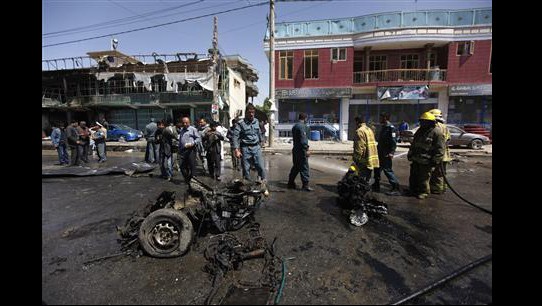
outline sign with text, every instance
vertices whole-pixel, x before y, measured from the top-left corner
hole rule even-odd
[[[419,100],[428,99],[429,95],[429,89],[427,85],[423,85],[419,86],[407,86],[385,87],[377,87],[377,96],[379,100]]]
[[[352,88],[296,88],[292,89],[275,89],[275,97],[278,98],[331,98],[350,97],[352,92]]]
[[[471,84],[469,85],[451,85],[449,88],[449,96],[475,96],[492,95],[492,84],[479,84],[475,85]]]

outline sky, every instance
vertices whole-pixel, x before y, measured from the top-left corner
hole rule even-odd
[[[218,17],[218,43],[220,52],[224,55],[239,55],[248,60],[258,71],[259,79],[257,83],[259,95],[253,99],[256,105],[262,104],[269,92],[269,61],[264,51],[264,38],[267,28],[267,17],[269,13],[269,1],[257,0],[42,0],[42,60],[86,56],[86,52],[110,50],[112,37],[118,40],[118,51],[128,55],[145,54],[170,54],[192,52],[205,55],[212,46],[213,28],[213,15]],[[492,1],[484,0],[457,0],[453,1],[439,0],[346,0],[317,1],[310,0],[275,0],[275,23],[354,17],[377,13],[434,9],[467,9],[492,7]]]

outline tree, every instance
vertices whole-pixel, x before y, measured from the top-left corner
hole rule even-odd
[[[268,97],[264,100],[263,106],[257,105],[254,106],[259,110],[263,112],[269,117],[271,113],[270,108],[271,110],[271,102]]]

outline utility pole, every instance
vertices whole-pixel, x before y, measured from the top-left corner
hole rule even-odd
[[[275,121],[275,113],[277,110],[275,104],[275,52],[274,48],[275,18],[275,13],[274,0],[270,0],[269,28],[269,38],[270,54],[269,59],[270,63],[269,72],[269,100],[271,104],[270,110],[271,112],[269,120],[269,147],[273,147],[275,128],[274,129]]]
[[[218,64],[218,58],[217,54],[218,44],[218,35],[217,18],[218,17],[214,16],[214,22],[213,39],[212,43],[213,51],[212,55],[213,69],[213,98],[211,116],[214,121],[219,122],[219,112],[218,97],[219,93],[218,86],[218,76],[217,72]]]

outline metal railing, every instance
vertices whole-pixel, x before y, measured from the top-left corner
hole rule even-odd
[[[402,82],[437,81],[446,81],[446,70],[440,69],[390,69],[388,70],[382,70],[358,72],[354,72],[353,77],[353,83],[356,84],[378,82]]]

